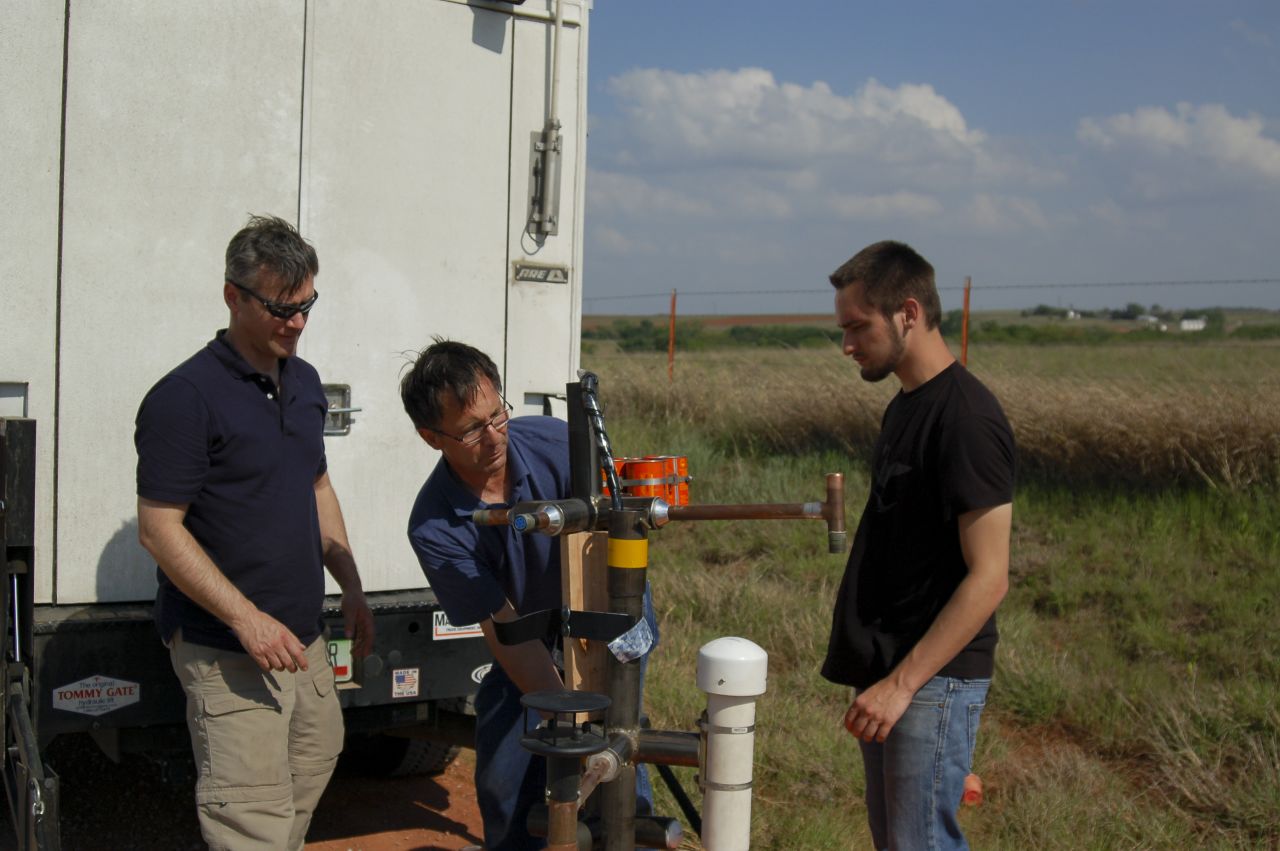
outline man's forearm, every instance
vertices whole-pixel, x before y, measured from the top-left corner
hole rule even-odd
[[[897,685],[914,693],[934,676],[970,642],[995,611],[1007,588],[1007,580],[1001,582],[999,576],[970,573],[960,584],[924,635],[887,677]]]
[[[481,625],[488,645],[497,662],[523,694],[541,691],[563,691],[564,685],[545,645],[538,641],[529,641],[514,645],[503,644],[497,639],[492,620],[486,619]]]
[[[891,673],[889,678],[897,687],[917,691],[969,643],[995,611],[1008,589],[1009,544],[1012,518],[1012,505],[1006,504],[986,509],[977,510],[961,515],[958,526],[962,553],[968,572],[922,638]]]
[[[340,505],[326,473],[316,480],[315,489],[316,502],[321,538],[323,563],[344,593],[363,593],[362,584],[354,556],[351,550]]]
[[[182,523],[183,508],[139,499],[139,540],[143,547],[150,553],[166,576],[182,593],[226,624],[231,625],[256,608],[224,575]]]

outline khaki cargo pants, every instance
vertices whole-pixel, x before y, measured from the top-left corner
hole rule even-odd
[[[170,645],[171,661],[187,696],[187,717],[197,772],[196,803],[203,836],[212,851],[282,851],[301,849],[316,806],[332,774],[343,743],[343,723],[325,640],[320,637],[307,648],[308,671],[263,673],[247,654],[186,643],[178,632]]]

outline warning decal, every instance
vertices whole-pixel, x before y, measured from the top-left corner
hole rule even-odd
[[[65,711],[96,716],[136,703],[140,700],[140,684],[133,682],[96,675],[52,690],[52,707]]]

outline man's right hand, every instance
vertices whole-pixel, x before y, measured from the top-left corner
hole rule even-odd
[[[264,612],[255,609],[230,626],[243,647],[263,671],[287,671],[294,673],[299,670],[306,671],[308,667],[304,645],[290,630],[277,620]]]

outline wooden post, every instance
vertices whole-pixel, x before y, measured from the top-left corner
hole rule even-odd
[[[572,611],[608,612],[607,564],[607,532],[581,532],[560,536],[561,558],[562,600]],[[607,643],[570,637],[564,643],[565,683],[567,688],[604,694],[607,690],[606,663]]]
[[[676,312],[677,292],[674,287],[671,294],[669,326],[668,357],[668,371],[669,383],[673,383],[675,342]]]
[[[970,301],[971,279],[970,275],[965,277],[962,323],[961,358],[961,364],[967,366],[968,333],[970,313]]]

